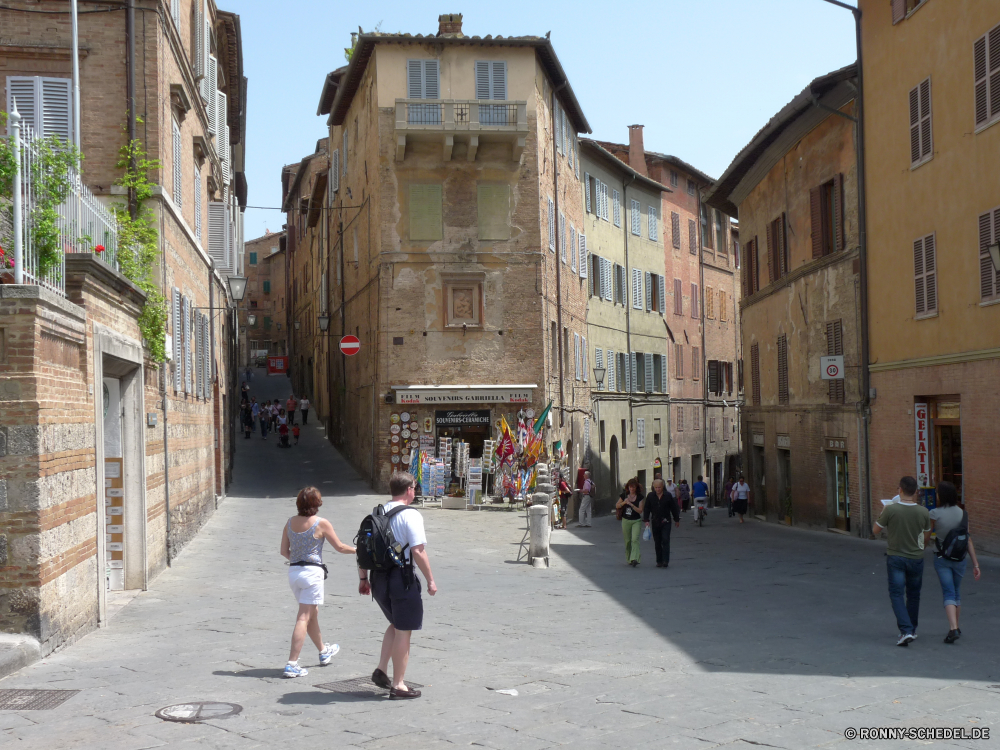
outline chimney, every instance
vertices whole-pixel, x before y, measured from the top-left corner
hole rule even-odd
[[[459,38],[463,37],[462,28],[462,22],[463,18],[462,14],[444,14],[439,16],[439,30],[437,36],[442,37],[454,37]]]
[[[643,125],[629,125],[629,164],[635,171],[644,176],[648,176],[646,165],[643,137]]]

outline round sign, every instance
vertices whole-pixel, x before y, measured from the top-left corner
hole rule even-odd
[[[397,455],[392,455],[391,458],[391,462],[394,464],[398,464],[401,458]]]
[[[401,461],[406,464],[409,464],[411,461],[411,457],[409,453],[408,452],[404,452],[402,453],[401,454]]]
[[[418,429],[418,424],[415,420],[410,423],[410,430],[415,433]]]
[[[395,454],[399,453],[400,449],[398,445],[392,445],[391,448],[391,453]]]
[[[398,424],[392,424],[390,428],[390,432],[394,435],[398,435],[400,432],[400,428]]]
[[[407,412],[403,412],[400,416],[402,422],[408,422],[410,419],[410,414]]]
[[[237,704],[220,702],[193,702],[191,703],[174,705],[162,708],[155,712],[155,716],[168,721],[186,723],[194,723],[218,720],[239,714],[243,707]]]
[[[525,415],[529,418],[533,418],[535,415],[534,409],[530,408],[526,410]]]
[[[394,413],[390,415],[390,422],[393,424],[398,424],[400,420],[398,414]]]
[[[411,449],[415,449],[419,448],[419,441],[417,440],[411,440],[410,445]]]
[[[340,351],[347,356],[351,356],[358,353],[360,349],[360,342],[358,338],[352,335],[343,336],[339,345]]]
[[[829,364],[826,369],[828,377],[832,378],[836,378],[839,373],[839,367],[835,364]]]
[[[408,428],[404,428],[401,433],[401,437],[405,439],[406,439],[410,437],[410,431]]]
[[[391,443],[398,444],[400,440],[399,436],[397,435],[392,435],[391,439]]]

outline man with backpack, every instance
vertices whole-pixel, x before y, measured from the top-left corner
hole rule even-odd
[[[877,539],[883,529],[888,533],[888,548],[886,554],[889,595],[900,634],[896,646],[906,646],[916,638],[924,560],[924,550],[931,531],[931,523],[928,509],[916,503],[917,483],[913,477],[905,476],[899,482],[899,502],[887,505],[873,526],[872,533]]]
[[[359,594],[371,594],[390,623],[384,634],[379,663],[371,678],[376,685],[390,690],[389,699],[408,699],[421,697],[420,691],[406,687],[404,677],[408,662],[412,631],[422,629],[423,610],[420,581],[413,571],[414,562],[426,578],[428,595],[434,596],[437,591],[426,550],[426,538],[422,517],[419,512],[409,506],[414,501],[416,481],[410,473],[396,472],[390,479],[391,502],[377,508],[362,523],[357,540],[359,575]],[[394,667],[391,681],[387,673],[390,658]]]

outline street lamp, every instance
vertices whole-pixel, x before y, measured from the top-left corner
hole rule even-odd
[[[248,314],[247,320],[248,322],[248,326],[251,327],[255,326],[257,317],[255,314]]]
[[[300,330],[300,323],[299,321],[295,321],[294,325],[295,329],[296,330]]]
[[[330,315],[325,313],[318,316],[318,325],[321,332],[327,332],[329,328],[330,322]]]
[[[597,384],[598,390],[603,390],[603,384],[606,374],[606,367],[595,367],[593,371],[595,380]]]
[[[231,276],[228,279],[231,294],[236,303],[242,301],[245,295],[247,283],[247,277]]]

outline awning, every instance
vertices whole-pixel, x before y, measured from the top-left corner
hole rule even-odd
[[[536,384],[502,384],[500,385],[396,385],[390,387],[397,393],[397,404],[452,404],[456,403],[477,404],[530,404]]]

